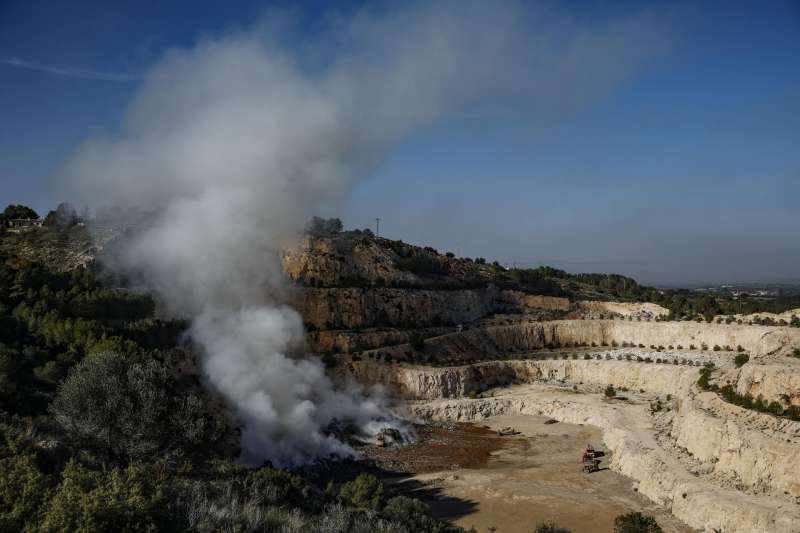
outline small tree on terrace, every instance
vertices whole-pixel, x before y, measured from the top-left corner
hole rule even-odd
[[[605,397],[610,398],[614,398],[616,395],[616,390],[613,386],[609,384],[605,389],[604,393]]]
[[[339,218],[332,218],[326,219],[315,216],[307,223],[306,228],[307,232],[313,234],[339,234],[343,229],[343,224]]]

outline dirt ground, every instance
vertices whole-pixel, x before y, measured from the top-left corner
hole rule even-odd
[[[600,472],[582,474],[580,458],[587,443],[604,452],[598,428],[561,423],[545,424],[547,418],[523,415],[488,418],[484,425],[455,424],[418,427],[419,443],[401,448],[377,450],[372,457],[388,472],[386,481],[426,501],[437,515],[465,528],[474,527],[481,533],[496,527],[497,533],[529,533],[541,522],[552,521],[577,533],[607,533],[613,531],[613,520],[617,515],[636,510],[655,516],[665,532],[684,533],[692,531],[662,509],[637,493],[629,479],[606,468],[610,456],[605,456]],[[496,431],[507,426],[515,428],[521,435],[500,437]],[[408,476],[392,477],[389,471],[406,471]]]

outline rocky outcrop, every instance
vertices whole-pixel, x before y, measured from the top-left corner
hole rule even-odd
[[[800,308],[796,308],[780,313],[759,312],[750,314],[720,315],[716,315],[714,318],[714,322],[719,321],[717,320],[725,321],[732,317],[734,321],[741,321],[745,323],[757,320],[771,320],[777,323],[783,320],[786,324],[790,323],[795,319],[800,317]]]
[[[426,337],[440,336],[454,331],[455,327],[433,327],[429,328],[406,329],[390,328],[372,328],[360,330],[315,330],[307,333],[307,340],[312,351],[316,353],[347,353],[356,352],[400,345],[409,343],[412,336],[417,334]]]
[[[591,301],[586,300],[577,302],[578,308],[588,311],[609,313],[624,317],[642,318],[643,319],[669,315],[669,310],[656,304],[647,302],[631,302]]]
[[[459,398],[472,395],[488,388],[540,381],[562,381],[570,383],[605,386],[610,384],[619,389],[642,390],[657,394],[685,395],[697,380],[698,372],[696,367],[649,364],[624,361],[572,360],[543,360],[539,361],[517,360],[513,361],[495,361],[461,366],[440,368],[423,366],[389,365],[368,361],[352,362],[352,372],[357,379],[365,383],[380,383],[391,388],[398,396],[415,399]]]
[[[492,312],[493,304],[498,292],[496,288],[490,287],[485,289],[471,290],[441,290],[374,288],[300,288],[295,294],[292,304],[300,313],[306,323],[317,329],[352,329],[387,326],[413,328],[459,324],[476,320]]]
[[[506,309],[512,312],[524,312],[530,310],[545,310],[566,312],[572,308],[570,301],[566,298],[538,295],[534,295],[514,290],[504,290],[500,292],[496,305],[500,309]]]
[[[399,270],[395,267],[394,253],[391,248],[380,245],[380,241],[372,238],[350,238],[343,236],[333,236],[326,238],[307,236],[293,246],[285,248],[281,255],[282,269],[289,279],[302,283],[307,286],[342,287],[356,280],[361,284],[373,285],[377,284],[390,285],[395,283],[414,284],[419,282],[418,277],[412,273]]]
[[[542,322],[525,322],[499,326],[480,327],[432,338],[427,341],[426,353],[433,358],[472,360],[516,352],[537,350],[549,346],[573,346],[577,345],[620,346],[624,344],[662,347],[666,349],[688,350],[693,345],[698,352],[705,346],[707,352],[733,360],[736,352],[728,351],[713,352],[713,346],[735,348],[739,346],[750,353],[753,359],[766,360],[773,356],[785,361],[785,355],[800,345],[800,329],[784,327],[705,324],[690,322],[644,322],[621,320],[558,320]]]
[[[684,398],[677,402],[677,407],[671,426],[670,433],[677,445],[689,452],[694,458],[707,464],[707,470],[738,487],[753,493],[765,493],[780,497],[787,495],[793,497],[800,497],[800,423],[777,419],[769,415],[749,412],[723,402],[715,393],[704,393],[694,397]]]
[[[754,398],[761,395],[768,401],[787,401],[794,405],[800,405],[800,360],[785,358],[782,364],[747,364],[735,371],[728,373],[724,379],[733,383],[739,394],[751,394]]]

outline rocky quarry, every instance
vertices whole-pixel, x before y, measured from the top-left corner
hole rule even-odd
[[[637,491],[690,528],[699,531],[734,533],[800,532],[800,328],[792,327],[793,310],[771,325],[749,324],[745,315],[728,319],[667,321],[668,310],[652,302],[615,299],[616,293],[574,277],[520,277],[494,262],[462,258],[357,231],[331,235],[311,235],[284,250],[280,259],[290,286],[287,298],[306,323],[309,350],[319,355],[336,377],[384,387],[395,397],[395,409],[418,421],[476,422],[504,415],[544,416],[555,421],[598,428],[612,470],[631,479]],[[83,237],[70,244],[79,264],[91,263],[109,239],[94,247]],[[60,255],[37,243],[21,248],[31,259],[45,261]],[[625,285],[627,279],[610,280]]]
[[[334,373],[387,387],[398,398],[397,409],[420,420],[475,421],[506,414],[541,415],[563,422],[596,426],[611,457],[610,468],[632,479],[639,493],[660,505],[692,529],[704,531],[745,532],[798,532],[800,527],[800,419],[788,415],[800,400],[800,329],[794,327],[664,320],[669,311],[655,304],[583,298],[580,287],[568,297],[493,282],[499,266],[459,259],[394,241],[352,235],[344,237],[311,237],[283,254],[283,267],[295,284],[292,300],[308,327],[310,347],[325,358]],[[730,401],[734,394],[751,399],[743,405]],[[753,401],[772,410],[752,408]]]

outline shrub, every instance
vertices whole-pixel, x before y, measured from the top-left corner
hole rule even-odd
[[[119,354],[106,352],[89,356],[74,368],[59,389],[51,408],[56,420],[74,442],[107,452],[110,457],[144,457],[158,451],[190,446],[201,452],[223,436],[225,425],[221,418],[214,416],[201,398],[193,394],[185,395],[175,394],[178,387],[165,367],[153,360],[142,363],[132,363],[129,358]]]
[[[615,388],[611,385],[610,384],[605,388],[604,393],[605,397],[609,398],[613,398],[616,396],[616,392]]]
[[[140,465],[132,465],[125,469],[115,469],[110,472],[89,470],[71,461],[62,473],[62,480],[51,499],[45,506],[40,530],[46,531],[161,531],[168,520],[166,488],[151,471]]]
[[[721,350],[720,346],[718,345],[714,345],[712,350],[716,352]],[[705,347],[704,349],[706,349]]]
[[[781,403],[777,401],[774,401],[770,403],[768,407],[768,411],[775,415],[779,416],[783,414],[784,409]]]
[[[586,360],[591,360],[592,358],[592,356],[590,354],[586,353],[583,355],[583,359]]]
[[[449,531],[444,524],[431,517],[430,510],[428,506],[420,500],[403,496],[397,496],[388,500],[382,512],[385,517],[404,527],[406,531],[433,532],[431,533]]]
[[[614,521],[614,533],[662,533],[662,530],[656,521],[653,517],[644,515],[639,512],[633,512],[617,516]]]
[[[742,353],[737,355],[734,360],[736,368],[740,368],[741,367],[749,361],[749,355],[747,354]]]
[[[8,456],[0,460],[0,531],[22,531],[25,524],[30,522],[32,518],[37,514],[41,505],[48,498],[51,484],[48,478],[37,468],[33,456],[26,454]]]
[[[365,473],[361,473],[355,480],[343,484],[339,492],[339,498],[344,504],[357,509],[366,510],[377,510],[380,508],[383,496],[383,484],[373,475]]]

